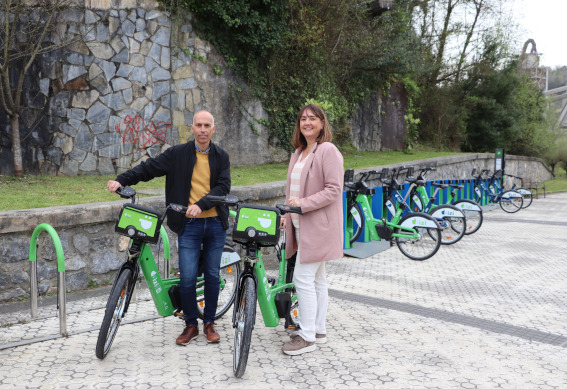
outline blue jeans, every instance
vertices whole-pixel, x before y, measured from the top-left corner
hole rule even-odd
[[[182,308],[187,325],[197,325],[196,286],[199,264],[199,258],[202,246],[204,264],[203,269],[205,285],[204,290],[205,307],[204,312],[204,323],[214,322],[219,292],[219,274],[221,257],[226,238],[226,232],[219,217],[211,217],[207,218],[187,218],[183,232],[178,237],[178,243],[180,278],[180,295]]]

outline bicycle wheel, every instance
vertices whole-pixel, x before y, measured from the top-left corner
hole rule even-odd
[[[96,346],[96,357],[103,360],[108,353],[112,344],[122,319],[124,315],[127,301],[129,301],[131,296],[130,287],[133,281],[131,269],[126,268],[120,274],[113,287],[111,294],[108,299],[103,320],[100,328]]]
[[[219,276],[219,282],[224,280],[224,286],[220,288],[217,304],[217,309],[215,315],[215,320],[223,316],[229,309],[234,302],[236,291],[236,285],[241,269],[241,263],[237,262],[226,267],[220,269]],[[204,319],[204,309],[205,305],[204,294],[197,297],[197,312],[200,319]]]
[[[523,199],[523,204],[522,208],[526,208],[530,206],[531,205],[533,200],[533,196],[532,192],[528,189],[524,188],[519,188],[515,190],[522,195]]]
[[[364,228],[365,222],[362,216],[362,210],[359,203],[355,202],[349,206],[349,208],[347,215],[347,229],[350,233],[350,243],[353,244],[360,236]]]
[[[409,258],[413,260],[426,260],[435,254],[438,250],[441,244],[441,231],[438,224],[434,218],[429,215],[422,213],[413,213],[405,216],[400,222],[400,226],[413,228],[418,235],[416,239],[413,234],[398,228],[394,229],[396,234],[407,235],[394,238],[400,251]]]
[[[434,217],[439,223],[442,228],[441,235],[441,244],[446,245],[454,244],[461,240],[465,233],[466,229],[466,221],[465,216],[456,206],[446,204],[445,205],[441,205],[434,208],[430,211],[430,215]],[[428,234],[430,234],[433,239],[436,237],[435,230],[427,230]]]
[[[466,226],[465,235],[469,235],[475,233],[479,229],[482,224],[483,220],[483,215],[482,210],[479,205],[475,202],[471,200],[464,199],[455,202],[454,205],[464,213],[466,218]]]
[[[254,279],[251,277],[247,277],[243,280],[239,294],[239,299],[235,305],[236,313],[236,321],[233,356],[233,371],[235,376],[239,378],[244,374],[246,367],[251,340],[251,336],[255,321],[256,307],[256,300],[257,298]]]
[[[519,211],[523,206],[523,198],[521,194],[515,191],[510,190],[503,193],[502,194],[499,200],[499,203],[502,210],[509,213],[514,213]]]
[[[295,298],[296,294],[292,292],[292,299],[289,312],[289,322],[287,328],[289,329],[293,329],[297,330],[300,328],[299,319],[299,306],[297,298]]]

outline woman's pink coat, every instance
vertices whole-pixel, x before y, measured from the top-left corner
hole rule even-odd
[[[311,263],[337,259],[343,257],[343,210],[342,199],[344,172],[343,157],[337,148],[330,141],[315,145],[312,154],[302,171],[300,179],[300,204],[303,214],[299,216],[300,242],[301,252],[300,259],[301,263]],[[290,257],[298,251],[294,228],[291,221],[290,214],[286,214],[286,258]],[[289,201],[291,173],[296,162],[300,157],[302,149],[298,148],[291,157],[287,176],[286,197]]]

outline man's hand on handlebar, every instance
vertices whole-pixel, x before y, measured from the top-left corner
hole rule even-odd
[[[117,189],[121,187],[122,185],[117,181],[113,180],[109,180],[107,184],[107,187],[110,193],[115,193]]]
[[[199,216],[202,212],[201,208],[195,204],[193,204],[189,206],[186,212],[186,216],[189,217],[195,217]]]

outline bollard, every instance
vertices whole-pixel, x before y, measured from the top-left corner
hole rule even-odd
[[[36,227],[32,235],[30,243],[30,253],[29,257],[30,263],[30,285],[31,307],[31,314],[32,318],[36,318],[38,314],[37,301],[37,257],[38,237],[42,231],[46,231],[51,237],[54,244],[57,257],[58,275],[58,303],[60,322],[60,334],[67,337],[66,322],[66,291],[65,276],[64,255],[60,239],[53,227],[48,224],[43,223]]]

